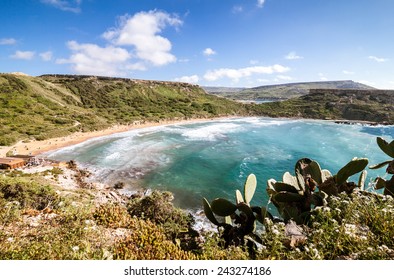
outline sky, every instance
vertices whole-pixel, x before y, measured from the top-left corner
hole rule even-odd
[[[394,0],[187,0],[6,0],[1,0],[0,33],[0,73],[21,72],[34,76],[46,74],[74,74],[121,77],[136,79],[179,81],[208,86],[247,87],[298,82],[337,80],[351,80],[381,89],[394,89]]]

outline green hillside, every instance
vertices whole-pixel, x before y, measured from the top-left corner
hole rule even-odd
[[[135,121],[148,121],[171,120],[193,118],[203,118],[243,114],[247,111],[244,106],[226,99],[206,94],[200,87],[184,83],[149,81],[114,78],[62,75],[45,75],[40,77],[6,74],[0,74],[0,145],[9,145],[19,140],[35,139],[40,140],[63,136],[78,131],[91,131],[105,128],[115,124],[129,124]]]
[[[270,85],[251,88],[233,88],[211,87],[203,88],[208,92],[215,95],[237,100],[285,100],[308,94],[310,89],[353,89],[366,90],[374,88],[349,80],[345,80],[343,81],[335,81],[313,82],[293,83],[274,85]]]
[[[363,90],[317,89],[310,91],[310,94],[280,102],[273,102],[254,105],[252,104],[255,114],[260,115],[274,117],[307,118],[322,119],[363,121],[390,124],[394,123],[394,90]]]

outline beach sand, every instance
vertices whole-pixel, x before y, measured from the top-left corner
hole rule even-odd
[[[125,132],[131,130],[149,127],[165,125],[176,124],[182,124],[213,120],[211,119],[203,119],[193,119],[173,121],[151,122],[147,122],[139,124],[125,125],[116,125],[106,129],[98,131],[86,132],[80,132],[74,133],[64,137],[55,138],[39,141],[32,140],[28,142],[20,141],[14,145],[10,146],[0,146],[0,157],[6,157],[7,152],[11,151],[15,154],[28,155],[38,155],[42,153],[58,149],[80,143],[93,138],[109,135],[116,133]]]

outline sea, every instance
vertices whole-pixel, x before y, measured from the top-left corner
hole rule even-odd
[[[394,126],[371,126],[360,124],[338,124],[330,121],[265,118],[260,117],[222,119],[175,125],[168,125],[139,129],[97,138],[45,154],[49,158],[62,161],[75,160],[78,164],[92,173],[95,181],[112,185],[118,182],[125,183],[126,191],[132,192],[138,189],[151,190],[156,189],[170,191],[174,194],[174,204],[179,207],[190,210],[202,209],[202,197],[210,200],[220,197],[235,201],[235,190],[241,190],[248,175],[252,173],[257,177],[257,189],[251,204],[262,206],[268,205],[268,197],[266,191],[266,182],[271,178],[279,181],[287,170],[294,175],[294,167],[297,160],[305,157],[318,161],[322,169],[329,169],[333,175],[354,157],[369,159],[369,166],[390,159],[378,147],[376,143],[377,136],[381,136],[388,141],[392,141],[394,136]],[[377,176],[386,177],[385,169],[371,170],[367,168],[368,174],[365,187],[373,192],[373,181]],[[358,175],[350,179],[358,182]]]

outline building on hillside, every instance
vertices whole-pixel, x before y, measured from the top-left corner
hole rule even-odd
[[[4,157],[6,158],[0,158],[0,169],[11,169],[20,168],[25,166],[26,162],[24,159],[18,158],[8,157]]]

